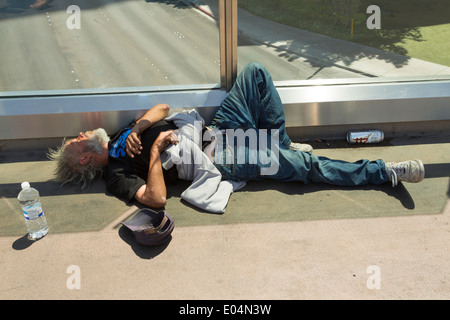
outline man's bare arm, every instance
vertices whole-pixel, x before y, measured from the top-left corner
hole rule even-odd
[[[176,140],[173,136],[173,131],[167,131],[165,132],[161,132],[152,146],[150,156],[149,171],[146,185],[144,185],[136,192],[135,197],[136,200],[145,205],[155,208],[160,208],[165,206],[167,193],[162,170],[160,155],[169,144],[178,142]]]
[[[127,138],[126,143],[126,151],[129,156],[133,158],[135,154],[140,154],[142,148],[141,141],[141,134],[155,123],[162,120],[167,117],[170,107],[166,104],[158,104],[150,109],[138,120],[136,124],[131,131]]]

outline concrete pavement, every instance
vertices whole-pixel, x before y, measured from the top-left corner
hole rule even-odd
[[[438,215],[365,219],[354,219],[277,223],[220,225],[176,228],[170,243],[162,248],[148,249],[136,245],[128,233],[121,229],[110,229],[94,232],[51,234],[28,247],[20,237],[0,237],[2,265],[0,298],[5,299],[295,299],[450,299],[449,258],[449,235],[450,207],[447,203],[446,209]],[[80,287],[72,289],[74,270],[69,268],[74,265],[79,267]],[[378,290],[374,278],[376,274],[380,274]]]
[[[283,184],[268,181],[253,183],[232,195],[225,214],[215,215],[196,210],[182,202],[179,197],[183,184],[172,192],[166,208],[175,220],[176,226],[170,242],[160,247],[149,248],[140,246],[120,223],[132,215],[136,208],[106,195],[100,182],[89,192],[77,192],[69,187],[61,189],[50,182],[52,163],[38,160],[40,152],[18,152],[13,156],[3,153],[0,165],[2,193],[0,223],[3,234],[0,238],[1,274],[0,298],[5,299],[446,299],[450,298],[449,257],[450,216],[449,189],[450,140],[446,137],[399,140],[393,139],[383,144],[364,147],[316,143],[315,154],[341,159],[372,158],[377,155],[388,160],[423,159],[427,171],[425,180],[418,184],[405,184],[393,189],[388,184],[379,187],[345,188],[319,185]],[[27,177],[34,177],[33,183],[43,190],[42,202],[50,225],[50,234],[35,243],[27,241],[15,192],[9,191]],[[14,231],[5,235],[5,228]]]

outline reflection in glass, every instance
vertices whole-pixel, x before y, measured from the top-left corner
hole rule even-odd
[[[438,0],[398,0],[394,1],[380,0],[375,2],[371,0],[239,0],[239,23],[238,27],[241,36],[238,48],[238,71],[251,59],[266,65],[276,80],[334,79],[341,78],[395,77],[435,77],[450,76],[450,45],[448,41],[450,34],[450,2]]]
[[[219,32],[218,21],[183,1],[167,0],[49,0],[44,3],[39,0],[0,0],[0,92],[14,91],[115,88],[153,86],[162,87],[176,85],[209,84],[216,85],[220,82],[219,45]]]

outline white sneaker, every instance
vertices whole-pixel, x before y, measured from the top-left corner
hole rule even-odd
[[[391,162],[385,163],[386,169],[389,177],[392,182],[393,187],[397,185],[398,181],[402,181],[414,183],[417,183],[423,180],[425,175],[425,171],[423,163],[421,160],[411,160],[402,162],[395,163],[397,162]]]
[[[304,152],[311,152],[313,151],[313,147],[312,146],[308,144],[304,144],[291,142],[291,144],[287,147],[292,150],[296,150]]]

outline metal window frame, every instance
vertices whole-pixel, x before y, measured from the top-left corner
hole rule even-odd
[[[220,68],[221,80],[221,87],[227,91],[231,89],[237,77],[237,45],[238,39],[237,30],[237,0],[219,0],[219,22],[220,36],[219,34],[220,42],[220,58],[221,64]]]

